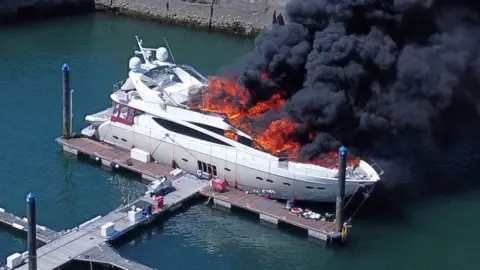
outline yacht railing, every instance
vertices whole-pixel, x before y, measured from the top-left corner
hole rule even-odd
[[[209,83],[208,82],[207,78],[206,78],[192,67],[187,65],[182,65],[184,64],[178,66],[194,77],[202,83],[207,84],[205,83]]]
[[[376,171],[379,176],[383,175],[384,173],[383,169],[379,166],[373,158],[367,157],[362,158]]]
[[[121,90],[121,87],[125,84],[126,80],[127,79],[120,81],[114,84],[113,86],[113,90],[112,92],[114,93]]]

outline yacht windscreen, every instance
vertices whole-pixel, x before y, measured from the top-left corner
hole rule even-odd
[[[187,65],[182,65],[181,68],[190,75],[196,79],[200,82],[204,84],[207,84],[208,82],[208,80],[202,75],[198,72],[192,67]]]
[[[158,74],[156,73],[162,72],[168,68],[172,66],[169,65],[161,65],[151,69],[144,73],[145,76],[151,77],[155,74]]]
[[[188,122],[190,123],[220,135],[228,137],[233,140],[244,145],[249,147],[253,147],[253,141],[250,139],[240,135],[236,134],[235,133],[234,137],[228,136],[226,134],[226,130],[208,125],[199,123],[192,122]],[[265,151],[264,149],[260,149],[260,150]]]

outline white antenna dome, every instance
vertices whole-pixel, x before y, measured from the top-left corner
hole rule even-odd
[[[157,49],[156,53],[156,57],[158,61],[162,61],[162,62],[167,60],[168,58],[168,52],[166,48],[162,47],[161,47]]]
[[[133,71],[136,71],[141,69],[141,62],[140,58],[136,57],[132,57],[129,61],[129,69]]]

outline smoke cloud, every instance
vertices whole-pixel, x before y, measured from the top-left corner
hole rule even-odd
[[[454,129],[465,120],[476,118],[479,95],[480,41],[479,1],[389,0],[292,0],[287,4],[286,25],[275,24],[265,30],[256,38],[254,50],[246,56],[238,77],[241,84],[249,90],[251,98],[250,104],[268,99],[277,93],[283,93],[287,101],[281,111],[300,126],[294,133],[302,143],[301,155],[308,159],[324,151],[336,150],[341,143],[377,157],[390,158],[403,152],[432,151],[445,141],[449,129]],[[313,140],[309,138],[308,134],[315,134]]]

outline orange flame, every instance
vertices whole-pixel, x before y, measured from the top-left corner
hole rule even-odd
[[[239,136],[235,133],[231,131],[227,130],[224,131],[224,136],[225,136],[235,141],[237,141],[238,137]]]
[[[292,134],[299,125],[287,118],[285,118],[271,122],[267,128],[260,134],[255,134],[249,121],[271,110],[277,111],[281,109],[285,102],[280,93],[275,94],[269,99],[265,101],[260,101],[254,104],[249,104],[251,97],[248,89],[242,88],[235,79],[221,79],[217,77],[209,77],[208,82],[208,90],[204,94],[202,104],[188,104],[193,108],[200,109],[206,111],[225,114],[232,125],[250,135],[259,146],[275,155],[286,153],[291,160],[300,160],[299,153],[301,145],[292,138]],[[320,156],[304,162],[307,163],[331,168],[337,166],[337,160],[338,154],[334,152],[332,153],[324,153]],[[236,141],[238,139],[238,135],[230,131],[225,131],[224,135],[229,138]],[[358,164],[358,159],[348,161],[349,166]],[[311,142],[314,138],[316,134],[312,133],[308,135]],[[262,74],[262,79],[268,79],[268,74]]]

